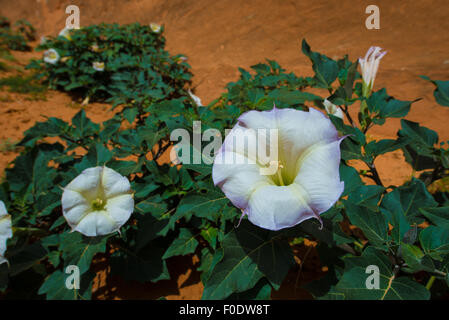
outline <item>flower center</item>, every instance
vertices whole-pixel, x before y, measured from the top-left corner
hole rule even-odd
[[[98,198],[91,202],[92,207],[95,211],[99,211],[103,210],[106,204],[105,201],[99,198]]]
[[[273,175],[271,176],[274,183],[279,186],[287,186],[293,183],[294,177],[292,180],[291,178],[287,173],[287,168],[284,168],[284,166],[281,161],[277,161],[278,167],[277,172]]]

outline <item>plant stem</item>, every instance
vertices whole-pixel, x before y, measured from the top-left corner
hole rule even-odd
[[[372,164],[365,162],[370,169],[370,171],[372,174],[373,175],[369,177],[371,178],[375,181],[377,185],[382,186],[383,186],[383,184],[381,180],[377,170],[373,162],[373,164]]]
[[[426,289],[429,290],[430,290],[436,278],[435,276],[431,276],[426,285]]]

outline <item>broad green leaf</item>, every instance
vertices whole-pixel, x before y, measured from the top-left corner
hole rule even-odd
[[[385,190],[385,188],[381,186],[373,185],[361,185],[349,194],[348,200],[359,206],[366,207],[373,211],[378,211],[378,205],[380,201],[381,196]]]
[[[394,272],[394,267],[386,255],[381,251],[377,250],[372,247],[368,247],[363,253],[361,257],[345,258],[346,269],[342,277],[335,288],[335,293],[343,295],[344,299],[353,300],[427,300],[430,298],[430,292],[422,285],[406,277],[397,277]],[[374,276],[372,271],[367,273],[367,267],[374,266],[379,267],[379,288],[368,288],[367,284],[373,284],[368,277]]]
[[[441,257],[449,253],[449,229],[434,226],[430,226],[420,232],[419,237],[420,243],[425,253],[430,255],[433,259],[441,260]]]
[[[280,286],[290,268],[294,263],[292,253],[288,243],[281,240],[282,233],[275,233],[255,227],[247,221],[243,221],[239,228],[233,230],[227,234],[222,243],[224,254],[223,258],[215,267],[210,277],[206,282],[203,294],[203,299],[223,299],[228,297],[233,293],[240,293],[248,290],[254,287],[261,278],[266,276],[275,289]]]
[[[449,230],[449,207],[439,207],[435,208],[420,208],[419,210],[422,215],[423,215],[433,223],[437,226],[445,228]]]
[[[164,254],[162,259],[166,259],[174,256],[185,255],[189,254],[194,252],[198,245],[198,241],[196,239],[197,234],[193,234],[189,229],[185,228],[181,228],[178,236],[172,243]]]
[[[55,270],[46,280],[39,289],[38,294],[45,294],[48,301],[49,300],[88,300],[91,298],[92,284],[95,274],[90,272],[82,274],[80,277],[80,289],[72,288],[74,289],[68,289],[66,285],[67,278],[71,275],[70,273],[66,274],[59,270]],[[70,285],[72,283],[69,281]]]
[[[352,167],[341,164],[340,167],[340,178],[344,183],[345,189],[342,195],[343,197],[348,195],[350,194],[360,186],[364,184],[363,183],[357,170]]]
[[[337,62],[331,59],[326,56],[316,52],[313,52],[308,44],[304,38],[302,44],[302,51],[313,63],[312,67],[315,72],[315,77],[319,83],[321,88],[329,88],[336,79],[338,75],[339,69]]]
[[[61,235],[60,249],[62,252],[62,257],[65,266],[74,265],[78,266],[81,275],[82,274],[89,270],[93,257],[98,253],[104,253],[106,249],[106,243],[109,236],[99,237],[93,237],[89,238],[84,236],[77,232],[67,233]]]
[[[436,87],[434,94],[435,100],[436,100],[438,104],[449,107],[449,81],[433,80],[426,76],[422,76],[420,77],[424,79],[432,82]]]
[[[387,250],[388,247],[387,244],[389,240],[388,231],[388,225],[387,221],[385,217],[382,213],[373,211],[365,207],[360,206],[353,203],[349,201],[345,201],[344,203],[347,215],[351,222],[353,224],[361,229],[369,241],[375,246],[383,250]]]

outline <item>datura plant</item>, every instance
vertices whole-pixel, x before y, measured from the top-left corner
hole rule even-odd
[[[184,55],[171,56],[164,49],[163,27],[158,34],[153,27],[136,25],[109,25],[89,26],[70,32],[70,40],[63,37],[49,38],[38,50],[56,49],[61,59],[55,64],[42,61],[32,62],[44,80],[58,90],[82,92],[84,98],[109,99],[121,110],[102,123],[94,123],[82,109],[69,121],[50,117],[27,130],[18,145],[20,153],[7,169],[0,185],[0,259],[9,263],[0,263],[0,297],[7,298],[24,296],[39,299],[95,299],[100,295],[94,279],[97,271],[105,268],[123,283],[155,283],[172,278],[171,265],[192,270],[201,277],[204,299],[269,299],[295,278],[295,287],[307,291],[314,299],[444,299],[449,295],[449,149],[435,131],[406,118],[414,102],[395,99],[386,89],[374,87],[374,77],[383,78],[381,60],[389,58],[378,48],[370,49],[364,59],[351,61],[348,56],[336,60],[312,50],[306,41],[302,41],[302,51],[311,61],[314,76],[302,77],[287,71],[272,59],[240,71],[240,78],[226,86],[227,91],[204,107],[190,86],[190,68]],[[388,175],[377,166],[377,160],[392,152],[402,154],[411,175],[406,181],[387,182]],[[384,140],[368,134],[373,126],[381,126],[390,118],[400,118],[397,136]],[[436,103],[449,107],[449,82],[423,77],[423,81],[432,81]],[[80,288],[67,289],[68,270],[78,267]],[[94,62],[105,63],[102,73],[93,69]],[[179,162],[169,163],[167,155],[173,153]],[[310,253],[319,258],[311,266]],[[123,294],[118,290],[106,298]],[[73,55],[78,48],[85,55]]]

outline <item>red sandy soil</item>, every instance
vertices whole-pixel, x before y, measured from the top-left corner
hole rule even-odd
[[[0,14],[12,20],[27,19],[37,28],[39,37],[43,35],[56,35],[65,25],[65,7],[71,3],[80,7],[82,26],[100,22],[125,24],[135,22],[146,24],[153,22],[164,24],[168,51],[173,54],[181,53],[188,56],[194,75],[195,92],[206,104],[222,94],[227,83],[238,79],[238,67],[248,68],[268,58],[276,60],[286,69],[305,76],[312,75],[311,63],[300,51],[300,41],[305,37],[313,49],[334,58],[339,58],[347,54],[352,61],[363,55],[371,45],[380,46],[388,51],[381,63],[374,89],[386,87],[390,95],[402,100],[423,99],[413,104],[407,119],[418,122],[438,132],[442,141],[449,140],[449,109],[437,105],[433,97],[433,85],[418,76],[426,75],[433,79],[449,80],[449,7],[446,0],[395,1],[377,0],[371,2],[348,0],[263,0],[238,1],[234,0],[98,0],[94,1],[30,0],[0,0]],[[46,101],[27,101],[24,96],[2,91],[0,101],[0,142],[8,138],[17,142],[22,136],[22,132],[38,121],[44,121],[43,116],[56,116],[68,121],[78,110],[68,95],[57,92],[48,92]],[[157,298],[164,295],[171,299],[200,299],[202,288],[197,274],[189,269],[196,260],[187,259],[185,269],[172,271],[175,280],[155,285],[127,285],[100,272],[96,298]],[[410,178],[413,170],[404,162],[402,152],[398,151],[379,157],[375,163],[385,185],[398,185]],[[368,4],[376,4],[380,7],[381,30],[367,30],[365,26],[365,9]],[[400,126],[398,119],[390,119],[383,127],[374,127],[370,132],[372,138],[394,138]],[[275,294],[274,298],[310,298],[306,293],[293,290],[298,268],[288,278],[283,290]],[[101,104],[91,104],[86,109],[88,116],[97,122],[107,119],[109,106]],[[0,174],[16,154],[11,153],[0,154]],[[37,53],[14,53],[20,64],[25,65],[30,57],[37,57]],[[313,276],[306,276],[310,266],[307,261],[302,270],[301,278],[310,280]],[[319,263],[311,267],[317,274]],[[107,289],[102,289],[107,278]]]

